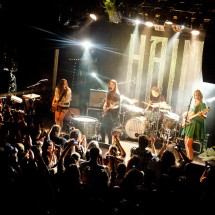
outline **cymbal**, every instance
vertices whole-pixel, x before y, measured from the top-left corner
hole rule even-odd
[[[149,105],[151,105],[149,103],[142,101],[142,103]]]
[[[137,113],[143,112],[143,109],[134,105],[125,105],[127,104],[123,105],[127,110]]]
[[[171,106],[166,103],[167,102],[162,102],[154,103],[150,104],[142,101],[142,103],[148,104],[147,105],[152,107],[153,108],[158,108],[166,110],[171,110]]]
[[[155,108],[156,107],[164,108],[168,105],[167,104],[166,102],[159,102],[157,103],[153,103],[151,106]]]
[[[127,97],[126,97],[123,95],[121,95],[121,99],[126,101],[130,104],[132,105],[138,103],[139,101],[138,100],[133,98],[134,99],[131,99]]]
[[[172,120],[179,121],[180,118],[179,115],[176,114],[172,112],[168,111],[165,115],[165,117],[172,119]]]

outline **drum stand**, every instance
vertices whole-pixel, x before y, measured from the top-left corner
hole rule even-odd
[[[159,123],[160,109],[159,109],[156,117],[154,119],[154,115],[151,123],[151,130],[152,130],[151,134],[154,134],[152,135],[156,137],[154,138],[158,138],[158,133],[159,131],[158,126],[159,128]],[[153,110],[152,113],[152,115],[156,112]]]

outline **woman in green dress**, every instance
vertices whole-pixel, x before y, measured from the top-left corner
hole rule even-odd
[[[184,136],[184,140],[186,153],[187,156],[192,162],[193,158],[193,144],[194,140],[199,140],[201,141],[205,139],[206,133],[206,127],[205,120],[207,116],[207,113],[209,110],[206,105],[203,101],[203,95],[201,91],[197,89],[197,90],[194,91],[193,97],[194,101],[192,106],[189,112],[184,113],[182,117],[183,117],[183,122],[185,123],[182,123],[183,129],[181,135]]]

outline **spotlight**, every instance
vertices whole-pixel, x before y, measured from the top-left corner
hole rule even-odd
[[[146,21],[145,24],[147,27],[153,27],[153,22],[149,21]]]
[[[174,32],[182,32],[183,26],[179,25],[172,25],[172,28]]]
[[[136,25],[138,25],[142,22],[138,19],[137,19],[134,21]]]
[[[191,32],[192,35],[196,36],[200,34],[200,31],[195,29],[194,28]]]
[[[97,77],[97,74],[94,72],[93,73],[92,71],[91,76],[95,78]]]
[[[174,24],[173,23],[172,21],[168,20],[167,21],[166,19],[165,24],[170,25]]]
[[[92,43],[88,40],[86,40],[81,43],[81,44],[84,48],[88,49],[88,48],[92,47]]]
[[[95,22],[97,20],[97,16],[94,14],[90,14],[90,18],[94,20]]]
[[[154,27],[156,31],[165,31],[164,25],[162,25],[154,24]]]

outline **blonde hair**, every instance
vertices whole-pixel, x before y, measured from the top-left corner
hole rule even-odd
[[[196,93],[198,95],[199,95],[200,100],[202,101],[203,100],[203,96],[202,92],[198,89],[194,91],[193,96],[194,98]]]

